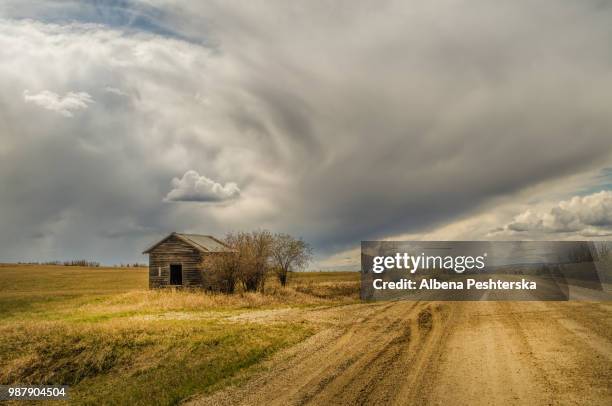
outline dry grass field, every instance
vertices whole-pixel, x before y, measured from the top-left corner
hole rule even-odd
[[[0,266],[0,384],[32,383],[71,384],[71,404],[189,404],[204,405],[445,404],[470,405],[511,404],[547,405],[612,404],[612,302],[451,302],[397,301],[365,303],[358,302],[358,273],[302,273],[294,275],[284,290],[270,278],[265,294],[212,295],[199,292],[147,291],[146,269],[10,266]]]
[[[192,395],[210,392],[238,379],[245,379],[256,370],[259,363],[280,349],[296,344],[317,331],[313,323],[289,320],[266,324],[245,322],[254,314],[295,309],[325,308],[358,301],[358,273],[306,273],[292,275],[288,287],[283,289],[271,278],[265,293],[236,294],[231,296],[190,291],[147,291],[147,268],[87,268],[58,266],[2,265],[0,269],[0,369],[0,384],[67,384],[72,386],[71,404],[176,404]]]

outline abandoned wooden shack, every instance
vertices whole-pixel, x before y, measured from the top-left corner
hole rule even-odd
[[[149,254],[149,288],[184,287],[197,287],[209,289],[217,289],[209,282],[211,278],[206,278],[205,260],[207,256],[231,253],[231,249],[221,241],[209,235],[172,233],[146,250],[142,254]]]

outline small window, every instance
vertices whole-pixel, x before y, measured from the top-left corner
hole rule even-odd
[[[182,264],[171,264],[170,267],[170,285],[182,285]]]

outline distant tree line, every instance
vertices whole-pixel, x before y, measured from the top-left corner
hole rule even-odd
[[[69,266],[92,267],[100,267],[100,263],[95,261],[90,261],[82,259],[83,260],[59,261],[54,261],[32,262],[18,262],[18,264],[37,265],[46,265]]]
[[[271,272],[275,275],[282,287],[286,286],[290,272],[304,269],[312,259],[312,247],[304,241],[283,233],[273,234],[265,229],[259,231],[232,233],[228,234],[224,241],[233,251],[208,257],[205,264],[204,278],[209,286],[215,286],[218,290],[230,294],[235,292],[238,285],[246,292],[264,291],[267,277]]]
[[[26,262],[18,262],[18,264],[25,265],[44,265],[67,266],[90,267],[99,267],[102,265],[96,261],[90,261],[82,259],[83,260],[58,261],[46,261],[38,262],[34,261]],[[130,263],[115,265],[115,267],[128,268],[147,267],[147,264],[137,263]]]
[[[580,242],[568,252],[568,262],[575,263],[589,262],[593,261],[592,253],[589,247],[589,242]]]
[[[599,241],[593,243],[593,251],[592,253],[595,261],[612,261],[612,242],[606,241]]]

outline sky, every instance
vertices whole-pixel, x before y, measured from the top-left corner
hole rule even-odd
[[[3,0],[0,9],[0,262],[58,260],[83,258],[109,264],[147,261],[142,250],[171,231],[223,236],[229,232],[266,229],[302,237],[315,248],[315,267],[351,267],[358,263],[360,241],[381,239],[434,240],[576,240],[612,238],[612,2],[553,0],[511,2],[498,0],[390,1],[147,1]]]

